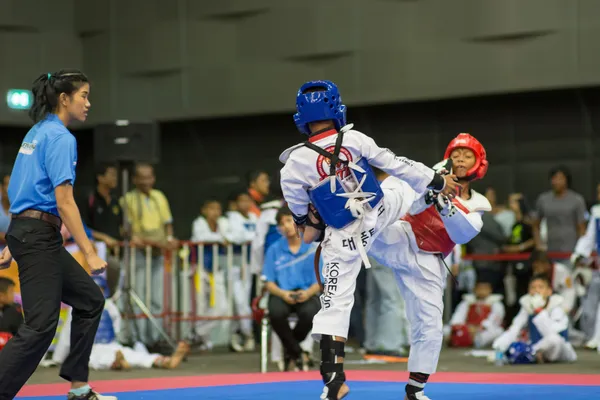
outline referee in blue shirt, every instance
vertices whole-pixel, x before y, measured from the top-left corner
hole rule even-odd
[[[73,188],[77,158],[76,140],[66,127],[74,120],[85,121],[91,104],[88,99],[90,87],[87,77],[78,70],[63,70],[56,73],[41,75],[33,84],[34,103],[29,113],[35,123],[25,137],[16,158],[8,190],[10,202],[11,223],[6,234],[7,247],[1,252],[0,265],[5,268],[13,256],[18,265],[25,322],[0,353],[0,400],[13,399],[35,370],[51,343],[58,324],[61,301],[72,307],[72,325],[70,353],[62,365],[60,376],[71,382],[72,388],[66,397],[70,400],[116,400],[116,398],[97,394],[88,386],[89,358],[104,305],[104,298],[99,288],[83,268],[64,247],[60,230],[63,222],[72,235],[94,274],[103,272],[107,263],[98,257],[84,230],[79,212],[73,197]]]

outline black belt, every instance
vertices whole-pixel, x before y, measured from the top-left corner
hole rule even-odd
[[[52,214],[37,210],[30,209],[22,212],[18,214],[12,216],[13,219],[20,219],[25,218],[38,219],[52,224],[56,226],[60,229],[62,225],[62,220],[57,216]]]

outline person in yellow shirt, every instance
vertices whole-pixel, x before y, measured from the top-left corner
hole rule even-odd
[[[144,163],[136,164],[133,180],[134,189],[127,193],[121,203],[130,224],[131,244],[137,247],[135,258],[135,277],[132,277],[132,287],[148,307],[153,315],[161,314],[163,310],[164,286],[164,262],[163,251],[169,249],[175,249],[178,243],[173,234],[173,220],[169,203],[166,197],[160,190],[154,189],[155,179],[153,166]],[[159,334],[145,318],[137,322],[140,335],[138,339],[151,348],[159,340]],[[146,246],[152,246],[151,256],[150,287],[146,285]],[[136,314],[141,311],[135,310]],[[159,318],[158,322],[162,323]]]

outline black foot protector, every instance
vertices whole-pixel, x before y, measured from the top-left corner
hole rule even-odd
[[[320,370],[325,386],[321,395],[321,400],[338,400],[338,395],[340,390],[346,381],[346,377],[344,372],[342,363],[336,363],[338,357],[344,357],[345,353],[344,349],[345,345],[344,342],[334,341],[332,336],[323,334],[320,342],[321,354],[321,363]]]

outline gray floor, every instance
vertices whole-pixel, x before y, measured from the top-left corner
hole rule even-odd
[[[91,380],[108,380],[197,375],[224,373],[246,373],[259,372],[259,353],[253,353],[237,354],[223,351],[210,353],[193,355],[176,370],[137,370],[124,372],[112,371],[92,371]],[[438,371],[462,372],[547,373],[600,374],[600,354],[590,351],[578,350],[579,361],[572,364],[548,364],[529,366],[510,366],[498,367],[483,359],[464,356],[465,350],[445,349],[441,356]],[[58,375],[58,368],[38,368],[28,383],[33,384],[62,382]],[[406,371],[406,364],[347,364],[346,369]],[[359,360],[358,355],[348,354],[347,360]],[[271,365],[272,370],[276,370]]]

